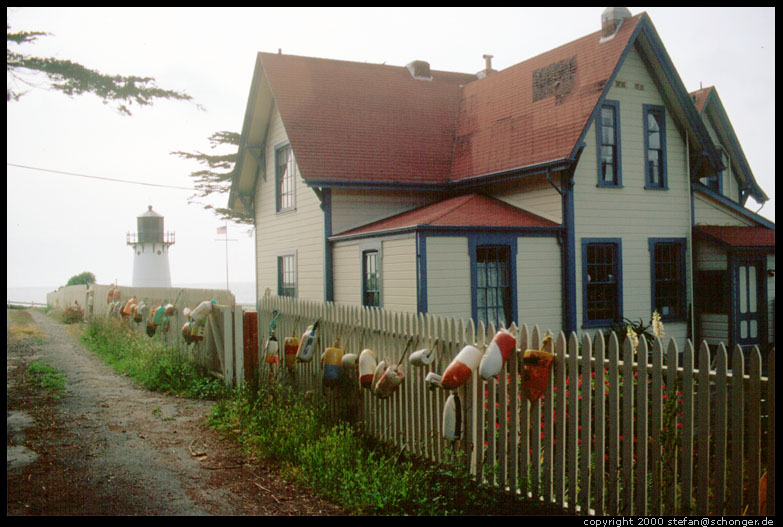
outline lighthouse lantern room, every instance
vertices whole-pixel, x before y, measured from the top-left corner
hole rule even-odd
[[[171,287],[171,280],[169,267],[168,254],[169,247],[174,244],[174,233],[164,233],[164,217],[153,210],[151,204],[146,211],[137,217],[137,233],[127,233],[127,244],[134,249],[133,287]]]

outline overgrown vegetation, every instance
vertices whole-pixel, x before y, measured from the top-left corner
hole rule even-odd
[[[40,361],[33,361],[27,366],[26,375],[27,380],[32,384],[49,392],[52,397],[59,398],[66,390],[66,379],[60,371]]]
[[[302,396],[289,387],[273,384],[255,388],[252,383],[235,390],[229,397],[219,400],[211,417],[212,426],[237,439],[251,456],[277,461],[288,479],[309,488],[356,514],[400,515],[543,514],[541,507],[489,486],[479,485],[467,471],[464,459],[456,452],[451,457],[457,461],[444,465],[433,465],[411,457],[405,452],[376,441],[344,422],[334,423],[323,406]]]
[[[221,382],[200,371],[186,353],[154,339],[149,338],[123,324],[121,320],[113,319],[92,318],[88,323],[82,338],[83,343],[112,367],[134,379],[148,390],[172,394],[177,394],[196,399],[217,399],[225,390]]]

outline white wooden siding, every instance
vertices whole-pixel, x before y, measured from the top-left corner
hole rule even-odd
[[[518,241],[518,250],[516,262],[517,270],[518,324],[538,325],[542,329],[553,331],[556,335],[562,328],[562,283],[560,246],[554,237],[520,237]]]
[[[746,226],[751,226],[755,225],[750,219],[746,218],[709,198],[695,191],[694,196],[694,216],[696,225]]]
[[[627,56],[617,77],[626,87],[611,86],[607,99],[619,101],[619,121],[621,145],[622,188],[597,188],[597,145],[596,128],[593,124],[586,137],[585,147],[575,174],[574,202],[577,328],[582,326],[582,262],[581,239],[586,238],[618,238],[622,240],[623,317],[649,324],[651,317],[651,299],[649,238],[669,237],[690,239],[690,206],[686,146],[671,114],[667,110],[665,116],[666,158],[668,190],[645,190],[643,104],[666,106],[637,51],[633,50]],[[666,335],[674,337],[681,342],[686,337],[686,323],[666,323]],[[689,258],[686,254],[686,276],[690,276]],[[687,304],[692,296],[688,280]]]
[[[415,235],[387,240],[383,240],[381,249],[382,257],[382,303],[385,310],[402,312],[418,312],[417,284],[416,253]]]
[[[726,251],[716,244],[705,240],[698,240],[694,246],[694,265],[697,270],[702,271],[711,270],[715,271],[720,270],[724,271],[728,269],[728,261]]]
[[[490,189],[493,196],[515,206],[533,213],[556,223],[562,223],[562,197],[547,180],[545,175],[537,175],[512,183],[505,182]]]
[[[361,305],[361,290],[362,266],[360,250],[357,243],[349,244],[337,244],[333,250],[333,270],[334,280],[333,293],[335,302],[357,305]]]
[[[472,318],[470,262],[467,237],[457,237],[431,236],[426,239],[427,297],[428,313],[457,318],[468,319]]]
[[[277,294],[277,255],[283,252],[296,250],[297,256],[297,297],[305,299],[324,300],[324,232],[323,215],[317,195],[303,182],[297,166],[295,179],[296,185],[295,210],[276,213],[275,172],[275,147],[287,141],[287,136],[278,111],[275,106],[268,133],[265,151],[267,180],[259,179],[256,187],[255,202],[257,286],[260,298],[268,288],[272,294]]]
[[[332,217],[332,233],[336,234],[425,205],[435,200],[433,196],[421,192],[385,191],[373,191],[350,189],[333,189],[331,197]]]

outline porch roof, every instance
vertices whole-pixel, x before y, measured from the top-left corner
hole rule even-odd
[[[765,249],[769,248],[774,249],[775,245],[775,231],[766,227],[758,226],[728,226],[698,225],[693,228],[695,232],[720,244],[732,248],[752,248]]]
[[[443,200],[356,228],[335,235],[331,239],[363,236],[411,229],[422,226],[441,227],[527,228],[536,227],[558,228],[559,224],[494,198],[474,193]]]

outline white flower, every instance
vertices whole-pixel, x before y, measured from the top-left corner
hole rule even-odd
[[[652,328],[653,332],[658,339],[663,339],[665,334],[663,324],[657,310],[653,312],[652,319]]]
[[[638,334],[634,331],[632,326],[629,324],[626,328],[627,332],[627,335],[630,339],[633,347],[634,352],[636,352],[639,343]]]

